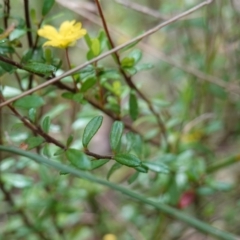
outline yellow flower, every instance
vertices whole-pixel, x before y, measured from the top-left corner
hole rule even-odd
[[[103,240],[117,240],[117,237],[113,234],[107,234],[103,236]]]
[[[74,20],[72,21],[64,21],[61,25],[59,31],[57,31],[57,29],[50,25],[46,25],[42,27],[42,28],[38,30],[38,35],[45,38],[49,40],[50,41],[45,42],[43,46],[49,46],[61,48],[66,48],[69,46],[73,46],[77,40],[84,36],[87,32],[85,29],[81,28],[82,24]]]

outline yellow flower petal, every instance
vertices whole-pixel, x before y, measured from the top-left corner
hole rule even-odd
[[[72,21],[64,21],[61,25],[59,31],[58,31],[53,27],[49,25],[45,25],[45,26],[38,30],[38,35],[45,38],[49,40],[50,41],[45,42],[43,46],[49,46],[61,48],[66,48],[69,46],[73,46],[78,39],[84,36],[87,32],[85,29],[81,29],[82,24],[74,20]]]
[[[45,25],[44,27],[38,30],[38,35],[48,39],[52,39],[53,38],[57,35],[58,35],[58,34],[57,30],[53,27],[49,25]]]

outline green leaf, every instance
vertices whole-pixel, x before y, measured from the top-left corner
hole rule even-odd
[[[30,95],[28,96],[22,97],[22,98],[16,101],[15,101],[13,105],[16,107],[24,108],[25,109],[38,108],[44,105],[44,99],[37,95]]]
[[[52,155],[57,156],[58,156],[64,153],[65,151],[66,150],[59,148],[61,149],[59,149]]]
[[[147,167],[149,170],[160,173],[166,173],[166,174],[170,172],[169,168],[166,164],[162,163],[150,162],[143,162],[142,165]]]
[[[74,96],[74,93],[68,92],[64,92],[64,94],[63,92],[61,96],[66,99],[71,99],[72,100]]]
[[[0,54],[3,55],[9,53],[14,53],[15,51],[15,49],[13,47],[9,46],[1,46],[0,44]]]
[[[31,21],[35,24],[39,23],[38,22],[36,14],[36,10],[35,9],[31,9],[30,12]]]
[[[110,70],[106,70],[102,71],[99,73],[101,80],[102,81],[110,79],[113,80],[117,80],[121,79],[121,76],[117,70],[112,70],[112,69]]]
[[[87,125],[84,130],[83,135],[82,143],[85,148],[87,148],[87,147],[89,143],[93,137],[97,132],[99,128],[100,128],[102,124],[103,118],[102,116],[97,116],[93,118]]]
[[[49,116],[46,116],[43,121],[42,124],[42,128],[44,132],[48,133],[50,128],[51,121]]]
[[[82,152],[76,149],[73,149],[71,148],[67,150],[66,153],[67,158],[76,168],[84,170],[90,170],[91,168],[91,162],[86,155]]]
[[[73,140],[73,136],[71,135],[70,135],[67,140],[67,144],[66,142],[67,148],[68,148],[71,144]]]
[[[36,118],[36,109],[34,108],[30,108],[32,109],[29,109],[28,115],[30,120],[33,122],[35,122]]]
[[[84,36],[85,41],[89,49],[91,48],[91,46],[92,42],[90,37],[88,33],[87,32]]]
[[[139,172],[146,173],[148,172],[148,167],[143,165],[143,164],[140,166],[134,168]]]
[[[12,41],[17,39],[26,34],[26,30],[24,29],[15,29],[10,33],[9,38],[9,40]]]
[[[25,51],[24,50],[21,60],[22,65],[23,63],[27,63],[27,62],[31,61],[32,55],[33,57],[33,53],[32,49],[29,49]]]
[[[24,69],[35,73],[41,74],[48,75],[56,71],[56,67],[52,65],[36,62],[31,62],[29,63],[28,63],[24,65]]]
[[[135,153],[140,156],[142,154],[144,147],[144,145],[141,137],[138,135],[131,132],[128,132],[126,135],[128,143],[127,146],[127,151],[132,151],[133,149]]]
[[[50,64],[52,61],[52,56],[53,58],[52,54],[52,50],[49,48],[45,48],[44,51],[44,55],[46,62],[46,63]]]
[[[122,165],[118,163],[115,163],[111,168],[108,173],[107,176],[107,180],[109,180],[110,176],[118,169],[122,167]]]
[[[137,73],[137,71],[135,67],[123,67],[124,71],[125,71],[130,75],[132,76]]]
[[[80,90],[81,92],[85,92],[89,89],[95,85],[97,80],[96,81],[96,77],[91,77],[89,78],[83,82],[83,83]]]
[[[133,57],[126,57],[122,59],[121,64],[122,67],[129,67],[127,68],[132,67],[133,67],[135,63],[135,61]]]
[[[100,45],[100,52],[102,52],[106,46],[107,44],[107,40],[108,42],[105,32],[101,30],[99,33],[98,38]]]
[[[139,111],[138,108],[138,103],[136,95],[137,94],[133,91],[130,92],[129,103],[129,110],[130,118],[131,116],[132,120],[136,120],[138,116]]]
[[[21,188],[28,187],[32,186],[34,181],[33,180],[33,179],[24,175],[13,173],[3,173],[5,174],[0,174],[2,175],[1,177],[4,182],[11,186],[13,186],[17,188]]]
[[[46,156],[47,157],[51,157],[51,155],[49,149],[49,145],[47,144],[45,144],[42,149],[42,154]]]
[[[107,159],[100,159],[98,160],[93,160],[91,163],[91,170],[97,169],[98,168],[102,166],[108,162],[110,161]]]
[[[139,64],[135,66],[136,70],[139,71],[148,70],[153,68],[155,66],[153,64],[147,63],[145,64]]]
[[[55,2],[55,0],[44,0],[43,3],[42,12],[42,16],[44,16],[50,11],[53,6]]]
[[[139,172],[135,172],[128,180],[128,183],[131,184],[138,178],[139,174]]]
[[[72,100],[74,100],[74,101],[79,103],[83,103],[84,99],[84,97],[82,93],[75,93],[73,96]]]
[[[139,49],[135,49],[127,56],[134,59],[134,64],[138,63],[141,59],[142,57],[142,51]]]
[[[120,143],[124,128],[124,127],[123,123],[119,121],[115,121],[112,126],[110,134],[110,143],[111,149],[115,152],[117,150]]]
[[[95,39],[91,39],[91,43],[92,41],[91,46],[91,50],[95,57],[99,55],[100,53],[100,43],[98,39],[96,37]]]
[[[114,157],[115,160],[119,163],[123,165],[125,165],[131,167],[137,167],[141,165],[141,162],[135,155],[127,153],[122,153],[120,154],[116,154]]]
[[[16,67],[8,63],[1,61],[0,62],[0,67],[7,72],[11,74],[12,73],[17,69]]]
[[[88,61],[94,58],[95,56],[91,49],[87,52],[87,56],[86,57]]]
[[[30,150],[40,145],[44,142],[44,139],[41,137],[30,137],[26,140],[26,144],[28,145],[28,150]]]

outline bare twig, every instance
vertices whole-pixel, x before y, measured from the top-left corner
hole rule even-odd
[[[31,29],[30,15],[29,10],[29,0],[24,0],[24,8],[25,18],[27,30],[27,36],[29,48],[32,48],[33,44]]]
[[[14,101],[23,97],[39,90],[58,81],[59,81],[63,78],[70,75],[91,64],[104,58],[113,53],[118,51],[123,48],[140,40],[147,36],[148,36],[154,33],[160,29],[178,20],[179,19],[188,15],[211,3],[213,1],[208,0],[180,14],[160,24],[139,36],[138,36],[127,42],[118,46],[115,48],[104,53],[97,57],[78,66],[68,71],[63,74],[48,81],[42,84],[38,85],[38,86],[27,91],[0,104],[0,108]]]
[[[4,7],[3,11],[4,13],[4,17],[3,22],[4,20],[4,26],[6,30],[8,27],[8,20],[10,13],[10,8],[11,10],[10,5],[10,0],[4,0]]]

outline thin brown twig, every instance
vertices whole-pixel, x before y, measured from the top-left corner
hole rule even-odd
[[[61,80],[61,79],[74,73],[93,63],[102,59],[113,53],[118,51],[123,48],[129,45],[139,41],[148,36],[154,33],[160,29],[172,23],[177,21],[177,20],[186,16],[192,13],[209,4],[213,1],[211,0],[207,0],[186,11],[182,12],[184,13],[179,14],[172,18],[160,24],[140,35],[130,40],[125,43],[118,46],[113,49],[106,52],[93,59],[82,64],[66,72],[59,76],[52,79],[47,82],[41,84],[36,87],[29,90],[0,104],[0,108],[14,101],[32,93],[41,89],[56,82]],[[240,89],[238,89],[239,91],[240,93]]]
[[[84,152],[86,155],[93,157],[96,159],[107,159],[112,160],[113,159],[113,155],[100,155],[92,152],[86,149]]]
[[[4,10],[3,8],[4,16],[3,18],[4,24],[5,29],[9,28],[8,27],[8,20],[10,13],[10,0],[4,0]]]
[[[33,42],[31,30],[31,23],[30,19],[29,6],[29,0],[24,0],[24,11],[26,24],[27,30],[27,36],[29,48],[32,48],[33,44]]]

